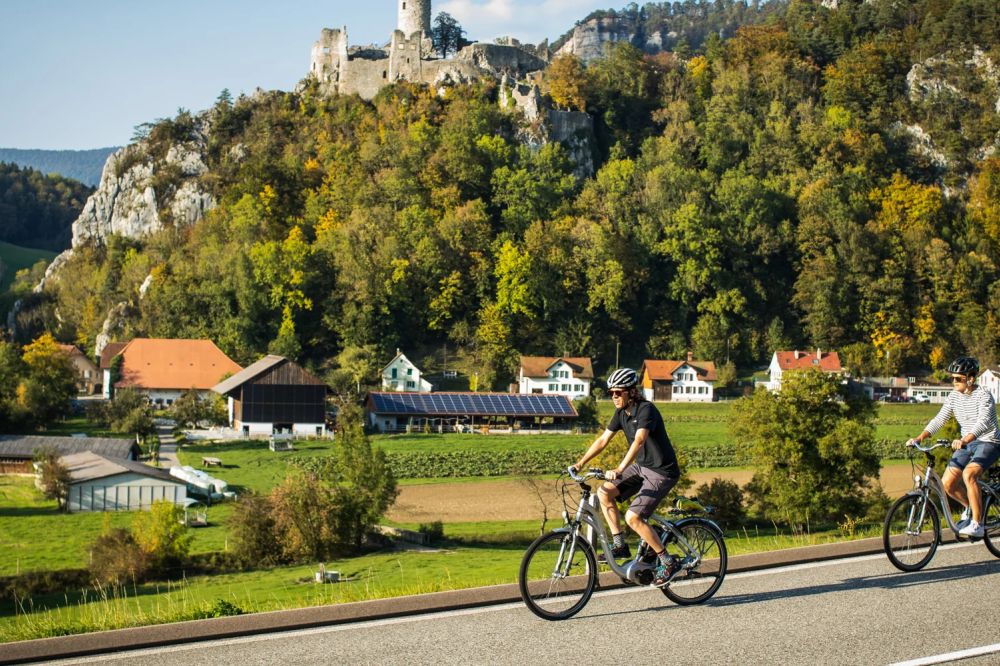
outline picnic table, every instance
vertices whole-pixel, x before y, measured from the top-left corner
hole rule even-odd
[[[207,456],[202,458],[202,465],[207,467],[212,466],[221,466],[221,462],[220,458]]]

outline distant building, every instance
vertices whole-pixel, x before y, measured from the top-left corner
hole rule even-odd
[[[226,376],[239,372],[242,367],[233,361],[209,339],[158,339],[136,338],[122,347],[115,355],[109,357],[104,375],[105,397],[111,397],[110,384],[114,384],[114,390],[129,388],[145,394],[152,404],[159,406],[169,406],[186,391],[194,389],[203,397],[211,395],[212,388]],[[118,364],[117,377],[111,377]],[[102,368],[105,355],[102,351]]]
[[[59,437],[27,435],[0,435],[0,473],[31,473],[33,459],[36,453],[44,449],[54,450],[60,457],[80,453],[90,452],[109,458],[138,461],[141,451],[133,438]]]
[[[85,395],[91,395],[97,392],[101,384],[101,380],[97,365],[78,348],[73,345],[69,345],[59,344],[59,348],[67,354],[77,373],[77,385],[78,393]]]
[[[837,352],[823,352],[819,348],[815,352],[795,351],[776,351],[773,356],[769,368],[770,381],[762,385],[769,390],[776,391],[780,390],[783,373],[789,370],[800,370],[812,368],[816,368],[828,373],[840,374],[844,372]]]
[[[396,355],[382,370],[382,377],[381,386],[383,391],[430,393],[433,389],[432,384],[422,378],[422,372],[397,348]]]
[[[946,401],[947,397],[952,391],[953,387],[950,383],[944,384],[927,381],[919,381],[910,384],[907,388],[906,395],[908,401],[927,402],[938,404],[942,404]]]
[[[570,432],[578,414],[567,396],[560,395],[460,392],[447,392],[424,394],[392,392],[372,392],[367,396],[366,409],[369,426],[380,432],[430,431],[435,432],[506,432],[513,433]]]
[[[268,355],[213,387],[215,392],[228,398],[230,426],[247,437],[281,434],[321,437],[328,435],[326,425],[326,398],[329,388],[325,383],[293,362],[277,355]]]
[[[718,378],[714,362],[693,360],[689,353],[687,360],[645,360],[640,371],[640,383],[644,396],[647,400],[681,402],[712,402],[714,398],[714,385]]]
[[[990,392],[996,403],[1000,404],[1000,369],[993,367],[987,367],[982,372],[976,382]]]
[[[594,374],[590,357],[546,357],[522,356],[520,360],[517,391],[521,394],[563,395],[573,399],[584,397],[590,395]]]
[[[184,482],[171,476],[168,471],[148,466],[139,462],[118,458],[110,458],[91,452],[82,452],[61,457],[61,462],[67,467],[70,477],[66,509],[71,512],[148,510],[155,501],[166,500],[184,507],[187,499],[187,488]]]

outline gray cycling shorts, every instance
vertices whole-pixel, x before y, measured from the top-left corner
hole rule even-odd
[[[976,440],[965,447],[955,452],[949,461],[948,466],[963,470],[968,464],[973,463],[978,464],[984,471],[990,467],[1000,459],[1000,445],[994,443],[981,440]]]
[[[628,509],[645,520],[651,516],[659,504],[679,480],[679,476],[668,476],[654,470],[634,464],[625,469],[621,477],[611,482],[619,491],[619,498],[623,500],[632,499]]]

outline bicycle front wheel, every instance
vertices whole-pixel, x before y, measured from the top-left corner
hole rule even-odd
[[[902,496],[892,506],[887,513],[883,529],[883,544],[886,555],[893,565],[903,571],[910,572],[919,570],[928,564],[935,554],[939,542],[940,530],[940,519],[934,505],[927,496],[916,494]]]
[[[689,522],[678,524],[678,529],[693,552],[688,552],[676,541],[670,541],[664,545],[669,552],[681,558],[694,557],[698,561],[690,568],[683,569],[667,586],[661,588],[664,595],[674,602],[681,605],[691,605],[705,602],[716,593],[722,584],[727,568],[727,549],[722,535],[708,523],[696,519]]]
[[[581,610],[589,600],[596,586],[598,574],[596,558],[592,547],[583,536],[565,531],[554,531],[539,537],[529,546],[523,558],[519,573],[519,585],[522,598],[530,610],[539,617],[549,620],[561,620],[571,617]]]
[[[996,557],[1000,558],[1000,504],[995,497],[991,496],[986,498],[985,505],[983,511],[984,542],[988,550]]]

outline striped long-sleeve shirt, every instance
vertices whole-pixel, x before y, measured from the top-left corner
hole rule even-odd
[[[977,385],[972,392],[968,394],[953,390],[948,396],[940,411],[924,429],[932,435],[945,425],[950,417],[954,416],[959,425],[962,437],[971,433],[979,440],[1000,442],[995,402],[989,391]]]

